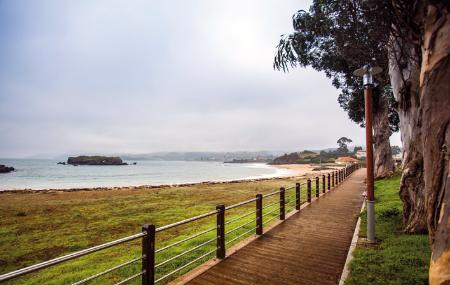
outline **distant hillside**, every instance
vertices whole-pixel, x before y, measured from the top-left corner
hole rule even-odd
[[[315,152],[306,150],[301,152],[295,152],[277,157],[268,164],[274,165],[289,164],[307,164],[326,163],[330,163],[334,162],[337,157],[344,156],[352,156],[354,153],[343,153],[336,151],[328,151],[330,152],[325,151]]]
[[[144,154],[124,154],[120,156],[127,160],[150,160],[173,161],[219,161],[221,162],[237,160],[246,160],[269,161],[273,160],[275,157],[279,156],[282,152],[261,151],[251,152],[242,151],[240,152],[163,152]]]

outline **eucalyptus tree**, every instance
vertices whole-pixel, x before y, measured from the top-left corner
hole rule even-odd
[[[347,144],[352,142],[352,140],[346,137],[342,137],[337,140],[337,143],[339,146],[338,150],[339,152],[348,153],[348,148]]]
[[[303,10],[298,11],[293,17],[293,26],[294,30],[291,34],[283,35],[277,47],[277,51],[274,61],[274,68],[287,72],[289,68],[310,66],[319,71],[323,71],[335,87],[340,90],[338,101],[340,105],[348,114],[349,118],[364,127],[364,110],[363,87],[360,79],[353,76],[353,71],[367,63],[379,65],[385,70],[377,79],[377,85],[374,89],[373,119],[375,172],[376,177],[385,177],[393,172],[394,166],[389,139],[392,133],[398,131],[398,117],[395,107],[395,102],[389,80],[387,51],[384,47],[389,39],[388,28],[381,26],[376,17],[366,18],[363,7],[358,1],[324,0],[322,1],[314,1],[308,12]]]
[[[375,105],[385,106],[390,110],[394,108],[398,111],[403,153],[403,168],[400,189],[400,196],[404,204],[403,215],[406,232],[428,232],[432,249],[430,269],[430,284],[450,284],[450,278],[450,187],[450,95],[449,81],[450,73],[450,1],[446,0],[315,0],[309,12],[300,11],[293,17],[294,33],[283,37],[280,42],[275,60],[275,68],[286,70],[290,67],[309,65],[318,70],[325,71],[326,75],[333,79],[333,85],[341,90],[339,101],[352,119],[358,122],[358,117],[362,117],[359,83],[352,77],[351,71],[363,63],[369,58],[386,71],[378,79],[379,85],[375,94]],[[388,112],[391,124],[396,114]],[[374,116],[380,113],[375,106]]]

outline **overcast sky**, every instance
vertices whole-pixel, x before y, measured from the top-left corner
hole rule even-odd
[[[144,153],[158,151],[300,150],[333,147],[340,136],[348,136],[358,145],[364,142],[364,131],[350,120],[337,103],[338,92],[324,75],[310,69],[296,69],[287,74],[273,70],[272,65],[275,48],[281,34],[291,32],[291,15],[299,9],[307,9],[310,1],[286,0],[264,0],[116,1],[106,0],[40,1],[0,0],[0,157],[52,156],[63,154],[100,153]],[[393,144],[399,144],[399,135],[393,138]]]

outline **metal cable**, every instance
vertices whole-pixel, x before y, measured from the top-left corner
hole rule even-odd
[[[208,217],[217,213],[218,211],[219,210],[215,210],[204,214],[193,217],[177,222],[164,226],[160,227],[155,230],[156,232],[160,232],[174,227],[188,223],[194,221],[204,218]]]
[[[145,233],[139,233],[134,235],[123,238],[106,243],[86,249],[66,255],[53,259],[24,268],[4,274],[5,275],[0,275],[0,281],[4,281],[35,271],[69,260],[79,257],[104,249],[120,244],[137,239],[138,238],[145,236]]]
[[[217,250],[217,248],[197,258],[182,266],[165,275],[160,278],[156,280],[155,279],[155,283],[159,282],[168,277],[183,269],[192,264],[196,262],[209,255]]]
[[[270,219],[264,222],[263,221],[263,225],[265,225],[276,218],[278,218],[278,216],[275,216]]]
[[[136,258],[121,264],[113,267],[104,271],[91,276],[72,284],[73,285],[78,285],[83,284],[94,279],[104,275],[118,269],[143,259],[143,256]]]
[[[252,211],[250,212],[249,212],[241,216],[235,218],[227,222],[225,222],[225,225],[232,223],[238,220],[250,215],[254,213],[256,213],[256,211]]]
[[[263,195],[263,198],[272,196],[279,193],[281,191],[278,190],[274,192],[273,192]]]
[[[256,221],[256,219],[254,219],[241,225],[227,232],[224,233],[227,234],[228,234],[233,232],[241,228],[242,228],[247,225]]]
[[[174,260],[186,254],[194,251],[212,242],[217,240],[216,236],[215,238],[211,239],[196,246],[190,249],[172,257],[160,263],[155,265],[155,269],[168,263],[169,262]]]
[[[262,217],[264,217],[268,215],[277,211],[278,210],[280,209],[278,208],[275,209],[269,212],[262,215]]]
[[[225,243],[225,245],[227,245],[236,240],[240,238],[246,234],[248,234],[250,232],[255,230],[257,228],[255,227],[247,231],[236,237]]]
[[[115,285],[121,285],[126,283],[146,273],[144,272],[146,271],[141,271],[143,272],[140,272],[129,277],[119,282],[114,284]]]
[[[262,209],[264,209],[272,206],[275,205],[279,204],[279,201],[276,201],[276,202],[263,206]]]
[[[174,243],[161,248],[156,250],[155,253],[157,253],[163,251],[167,249],[185,242],[195,238],[209,232],[217,229],[217,227],[212,227],[214,228],[211,228],[196,234],[182,240],[178,241]]]

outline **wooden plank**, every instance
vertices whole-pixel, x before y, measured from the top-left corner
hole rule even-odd
[[[284,222],[273,228],[238,251],[187,282],[187,284],[228,284],[232,285],[253,284],[338,284],[359,212],[363,200],[361,195],[364,190],[364,168],[356,171],[345,181],[341,183],[332,191],[321,197],[299,213],[293,215]]]

